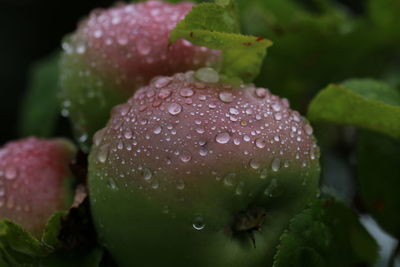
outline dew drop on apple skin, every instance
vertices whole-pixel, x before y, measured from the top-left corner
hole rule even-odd
[[[112,177],[110,177],[107,184],[108,187],[113,190],[117,190],[118,189],[117,185],[115,181]]]
[[[193,221],[192,226],[195,230],[203,230],[205,227],[205,225],[203,217],[199,216],[196,216]]]
[[[272,179],[270,183],[266,189],[265,188],[264,194],[269,197],[275,197],[277,195],[278,191],[277,192],[278,188],[278,184],[276,179]]]
[[[101,163],[105,163],[108,157],[109,149],[109,145],[104,145],[100,147],[97,152],[97,160]]]
[[[145,167],[142,171],[142,176],[145,181],[150,181],[152,178],[152,171],[150,169],[146,168]]]
[[[235,184],[236,174],[237,173],[228,173],[224,178],[223,183],[224,181],[224,185],[229,186],[233,186]]]
[[[12,180],[18,177],[18,169],[14,166],[7,166],[4,171],[4,177],[9,180]]]
[[[235,191],[236,195],[241,195],[243,194],[244,186],[244,182],[239,182],[239,183],[236,188]]]

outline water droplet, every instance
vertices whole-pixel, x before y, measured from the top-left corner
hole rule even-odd
[[[128,129],[128,131],[127,129],[124,133],[124,137],[127,139],[131,139],[133,135],[132,131]]]
[[[268,173],[268,172],[267,168],[264,168],[260,170],[260,177],[261,179],[265,179],[267,177]]]
[[[216,141],[217,142],[221,144],[225,144],[229,142],[230,138],[230,134],[228,132],[225,132],[217,134],[215,139]]]
[[[167,89],[162,89],[161,91],[160,89],[160,93],[159,91],[158,97],[162,99],[166,99],[171,96],[172,93],[171,90]]]
[[[259,169],[260,167],[260,162],[255,159],[251,159],[249,162],[250,167],[254,169]]]
[[[196,71],[194,75],[196,79],[197,78],[200,81],[208,83],[216,83],[218,82],[220,78],[218,72],[217,73],[214,69],[207,67],[206,68],[202,68]]]
[[[196,128],[196,132],[200,134],[203,134],[205,132],[204,128]]]
[[[236,138],[233,140],[233,141],[235,145],[239,145],[241,143],[240,139]]]
[[[282,118],[282,114],[280,113],[275,113],[274,116],[275,120],[280,121]]]
[[[277,172],[279,170],[280,166],[280,159],[278,158],[274,158],[276,159],[273,159],[271,166],[272,170],[275,172]]]
[[[178,190],[183,190],[185,188],[185,184],[183,180],[179,179],[181,180],[178,180],[177,185],[178,186],[176,186]]]
[[[199,151],[199,153],[201,156],[205,156],[209,153],[208,152],[207,148],[203,147],[201,147]]]
[[[188,88],[184,88],[179,91],[179,92],[182,97],[188,97],[193,96],[194,92],[192,89]]]
[[[79,54],[84,54],[86,50],[86,48],[85,44],[81,43],[82,44],[78,44],[76,48],[76,52]]]
[[[305,131],[307,135],[311,135],[313,132],[313,128],[308,124],[307,123],[304,127],[304,131]]]
[[[256,96],[260,98],[265,98],[267,96],[268,92],[269,91],[263,88],[257,88],[255,91]]]
[[[110,189],[115,190],[117,190],[118,189],[116,183],[114,179],[110,177],[108,180],[108,184],[107,185]]]
[[[235,184],[236,174],[237,173],[228,173],[224,178],[223,182],[224,182],[225,185],[229,186],[233,186]]]
[[[107,144],[105,145],[104,145],[100,147],[99,148],[97,152],[97,160],[102,163],[105,163],[108,157],[109,149],[109,145]]]
[[[158,78],[154,83],[155,87],[157,88],[161,88],[166,86],[172,81],[171,78],[167,77],[160,77],[162,78]]]
[[[255,140],[255,143],[258,148],[264,148],[266,146],[266,142],[264,138],[259,138]]]
[[[241,195],[243,194],[244,182],[239,182],[239,183],[236,188],[235,191],[235,192],[237,195]]]
[[[138,41],[136,45],[137,45],[138,52],[142,55],[147,55],[151,52],[151,48],[149,44],[146,39],[142,39],[138,40]]]
[[[204,220],[202,216],[196,216],[193,221],[192,225],[195,230],[202,230],[206,227],[205,226]]]
[[[116,16],[112,18],[111,23],[114,25],[116,25],[120,23],[121,19],[120,17]]]
[[[234,108],[230,108],[229,111],[230,114],[234,115],[238,115],[239,113],[239,111],[238,110]]]
[[[18,175],[18,169],[16,167],[12,166],[7,166],[5,169],[4,173],[5,177],[5,178],[10,180],[15,179]]]
[[[151,186],[153,189],[158,189],[159,188],[159,184],[158,180],[155,179],[152,183]]]
[[[171,103],[173,104],[170,104],[168,108],[168,112],[172,115],[178,115],[182,110],[182,106],[180,104],[176,103]]]
[[[189,162],[190,161],[192,157],[190,152],[186,151],[185,151],[181,153],[180,156],[180,160],[185,163]]]
[[[278,184],[276,179],[272,179],[268,187],[265,189],[264,194],[268,196],[268,197],[272,197],[277,196],[275,195],[279,192],[277,192]]]
[[[281,110],[281,105],[279,103],[275,103],[272,105],[272,109],[277,112]]]
[[[234,99],[234,97],[232,93],[228,92],[220,92],[219,94],[219,98],[222,102],[229,103],[233,101]]]
[[[290,161],[286,160],[284,162],[284,167],[287,168],[289,167],[289,162]]]
[[[94,31],[93,36],[96,38],[101,38],[103,33],[102,32],[100,29],[98,29]]]
[[[145,181],[150,181],[152,178],[152,173],[150,169],[146,168],[145,167],[142,171],[142,176]]]
[[[154,128],[153,133],[156,134],[160,134],[162,130],[162,127],[160,126],[156,126],[158,127]]]

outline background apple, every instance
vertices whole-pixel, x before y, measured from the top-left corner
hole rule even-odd
[[[146,84],[153,77],[159,75],[168,75],[205,66],[218,65],[220,52],[203,47],[194,46],[190,42],[182,40],[170,45],[168,41],[170,31],[174,29],[175,25],[191,10],[193,3],[185,3],[173,4],[157,1],[148,1],[143,3],[117,5],[106,10],[96,9],[84,20],[80,24],[75,33],[67,37],[63,45],[64,51],[61,63],[61,79],[64,114],[70,117],[79,141],[84,143],[91,138],[95,131],[105,126],[112,107],[127,100],[137,88]]]
[[[55,211],[67,208],[72,194],[68,189],[69,178],[72,176],[70,172],[69,165],[75,154],[75,149],[72,143],[64,139],[55,139],[45,140],[31,137],[8,143],[0,149],[0,219],[7,218],[21,225],[35,236],[40,238],[48,220]]]

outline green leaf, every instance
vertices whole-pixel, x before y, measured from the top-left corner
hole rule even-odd
[[[287,267],[291,266],[302,267],[314,266],[312,267],[360,266],[374,263],[377,257],[377,244],[359,222],[357,215],[350,209],[342,203],[336,201],[331,198],[317,200],[301,213],[297,215],[292,219],[288,229],[282,234],[280,244],[278,248],[273,267]]]
[[[381,134],[368,131],[363,131],[359,133],[357,147],[357,180],[359,187],[361,198],[365,208],[371,213],[376,220],[384,229],[395,237],[400,238],[400,217],[398,216],[400,204],[400,196],[399,192],[400,184],[400,167],[399,163],[400,155],[400,141]]]
[[[170,33],[170,41],[174,42],[179,39],[183,38],[197,45],[204,46],[213,49],[223,50],[223,63],[221,72],[229,77],[238,77],[247,82],[251,81],[258,75],[261,65],[266,54],[266,48],[273,44],[271,41],[265,39],[252,36],[247,36],[239,34],[240,30],[239,21],[234,2],[230,0],[217,0],[213,3],[202,3],[194,6],[191,12],[186,16],[184,20],[180,21],[174,30]]]
[[[400,93],[384,83],[368,79],[354,79],[343,83],[340,85],[332,84],[324,89],[314,98],[309,107],[308,114],[309,120],[313,122],[324,122],[354,126],[379,132],[395,138],[400,138]]]
[[[57,52],[31,66],[31,71],[29,84],[25,98],[22,104],[22,110],[19,128],[20,128],[20,136],[28,136],[32,135],[42,137],[50,137],[54,132],[56,121],[59,114],[59,102],[57,98],[58,88],[58,78],[59,72],[58,65],[59,53]]]
[[[48,255],[51,251],[51,248],[45,245],[39,241],[19,225],[8,220],[9,219],[4,219],[0,221],[0,241],[1,247],[20,253],[35,257]]]
[[[61,219],[69,213],[66,211],[57,211],[52,215],[48,221],[46,228],[43,234],[42,241],[49,246],[53,247],[54,248],[58,248],[62,247],[61,241],[58,238],[61,228]]]

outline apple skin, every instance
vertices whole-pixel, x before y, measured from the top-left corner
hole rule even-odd
[[[72,193],[66,185],[67,180],[72,178],[69,165],[75,154],[76,150],[73,144],[64,139],[41,139],[30,137],[5,144],[0,150],[0,219],[6,218],[19,224],[36,237],[40,238],[48,220],[55,211],[68,208],[68,200],[72,198]]]
[[[76,31],[65,39],[62,45],[64,49],[61,61],[61,74],[60,79],[63,114],[70,117],[77,138],[88,151],[92,135],[106,124],[111,108],[117,104],[125,102],[133,93],[137,89],[147,84],[150,79],[158,75],[169,75],[206,66],[217,66],[220,61],[220,52],[203,47],[196,46],[185,40],[179,40],[172,44],[168,42],[169,34],[191,9],[194,4],[186,2],[174,4],[158,1],[148,1],[143,3],[127,4],[120,4],[107,9],[94,9],[87,18],[80,22]]]
[[[110,252],[120,266],[222,266],[267,266],[271,263],[280,235],[292,216],[301,211],[317,193],[320,169],[318,161],[319,150],[312,135],[312,127],[297,112],[289,109],[287,100],[271,95],[268,90],[250,85],[233,86],[218,82],[219,75],[211,69],[207,68],[154,79],[149,85],[138,90],[128,102],[113,109],[107,126],[96,133],[93,140],[94,144],[89,159],[89,186],[92,214],[101,242]],[[245,221],[239,221],[241,211],[247,214],[255,208],[264,210],[266,216],[261,225],[261,232],[251,231]],[[250,231],[254,234],[255,244],[251,241]]]

